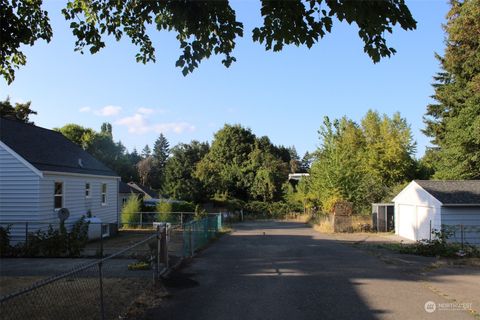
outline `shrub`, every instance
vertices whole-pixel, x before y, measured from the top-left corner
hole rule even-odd
[[[0,256],[4,256],[9,255],[10,252],[12,248],[11,249],[10,242],[10,233],[11,225],[6,226],[8,227],[4,227],[0,226]]]
[[[477,247],[467,244],[462,245],[459,243],[451,243],[447,241],[452,234],[450,230],[433,230],[431,234],[435,237],[431,240],[420,240],[413,244],[398,245],[392,248],[401,253],[421,255],[424,256],[457,257],[480,257],[480,251]]]
[[[67,230],[63,227],[61,225],[59,229],[55,229],[51,224],[46,232],[39,230],[28,235],[28,244],[25,248],[24,254],[28,256],[62,257],[63,256],[74,257],[80,255],[88,240],[88,222],[85,221],[85,217],[82,216],[72,227],[71,232],[63,231],[61,230]]]
[[[147,262],[143,261],[137,261],[139,262],[135,262],[128,265],[128,270],[134,271],[139,270],[150,270],[151,268],[151,264]]]
[[[172,203],[165,201],[161,201],[156,205],[157,217],[157,221],[166,222],[170,222],[172,219],[173,206]]]
[[[138,225],[140,221],[140,217],[139,213],[141,208],[141,204],[140,200],[137,195],[133,194],[132,192],[122,210],[121,215],[121,220],[122,224],[125,224],[131,227],[134,226]]]

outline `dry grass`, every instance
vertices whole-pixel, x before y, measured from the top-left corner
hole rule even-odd
[[[333,224],[326,220],[324,220],[313,226],[314,230],[321,233],[334,233],[334,229]]]
[[[289,214],[285,216],[284,220],[288,221],[299,222],[307,223],[311,218],[311,215],[309,214]]]
[[[84,277],[82,278],[65,278],[8,301],[3,306],[2,319],[52,319],[53,314],[55,319],[100,318],[99,281],[97,277]],[[118,319],[118,316],[126,313],[132,304],[145,290],[151,286],[152,280],[148,278],[138,278],[107,278],[103,279],[104,307],[106,319]],[[30,285],[33,279],[29,277],[3,277],[2,282],[2,290],[4,285],[8,286],[13,282],[23,281],[26,286]]]

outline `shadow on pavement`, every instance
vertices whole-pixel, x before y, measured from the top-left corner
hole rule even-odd
[[[362,251],[329,239],[324,239],[305,224],[292,222],[248,222],[234,226],[236,230],[199,255],[190,266],[183,271],[188,279],[197,282],[198,286],[169,289],[174,298],[164,302],[161,306],[147,311],[146,319],[347,319],[450,319],[454,315],[448,312],[431,314],[424,311],[426,301],[444,302],[448,301],[425,287],[417,276],[402,272],[395,265],[389,265]],[[454,314],[455,319],[470,319],[468,312],[459,311]]]

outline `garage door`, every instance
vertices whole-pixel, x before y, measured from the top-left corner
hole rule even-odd
[[[429,239],[430,237],[430,220],[433,215],[433,208],[429,207],[417,206],[417,240],[424,239]]]
[[[399,205],[398,219],[399,227],[399,235],[408,239],[415,240],[416,220],[416,210],[415,206],[409,205]]]

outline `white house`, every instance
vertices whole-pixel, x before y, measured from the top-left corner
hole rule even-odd
[[[440,230],[443,225],[455,230],[454,240],[459,241],[461,236],[461,229],[463,229],[464,240],[473,244],[480,244],[480,180],[458,180],[448,181],[426,180],[415,180],[402,190],[393,200],[395,204],[395,233],[408,239],[414,240],[429,239],[431,229]]]
[[[118,224],[118,186],[119,178],[117,174],[58,132],[17,121],[0,118],[0,224],[14,223],[12,229],[12,238],[24,236],[25,230],[21,226],[23,222],[29,222],[30,227],[29,232],[46,223],[58,224],[57,211],[61,208],[67,208],[70,212],[70,217],[65,221],[67,225],[76,221],[82,216],[89,214],[100,219],[102,223]]]

